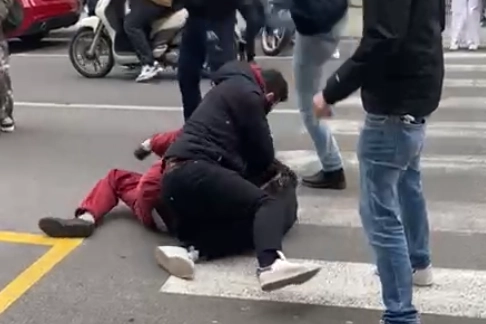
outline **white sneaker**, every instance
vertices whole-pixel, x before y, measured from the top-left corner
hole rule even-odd
[[[279,258],[269,267],[262,269],[258,269],[258,276],[261,287],[262,290],[268,292],[283,288],[289,285],[300,285],[310,280],[321,270],[320,266],[312,264],[298,264],[287,261],[281,252],[279,252]]]
[[[453,51],[457,51],[459,48],[458,44],[456,43],[454,43],[450,45],[449,50]]]
[[[432,286],[434,282],[433,281],[433,274],[432,267],[430,264],[427,268],[418,270],[414,270],[413,275],[413,284],[419,287],[423,287]]]
[[[15,123],[12,117],[5,117],[4,119],[0,121],[0,131],[3,132],[7,133],[12,132],[15,130]]]
[[[340,53],[339,49],[336,49],[332,56],[334,59],[339,59],[340,57]]]
[[[159,74],[160,70],[160,66],[157,65],[157,64],[151,65],[153,66],[147,65],[143,66],[141,71],[139,75],[136,79],[136,82],[140,82],[147,81],[151,79],[152,79]]]
[[[198,251],[194,250],[195,249],[189,250],[185,248],[177,246],[160,246],[155,248],[155,257],[157,261],[158,265],[165,269],[168,273],[174,276],[184,279],[194,279],[195,273],[195,263],[198,258]]]
[[[468,48],[469,49],[467,50],[474,51],[478,50],[479,46],[474,44],[470,44]]]
[[[421,287],[425,287],[432,286],[433,284],[433,274],[432,267],[430,264],[427,268],[413,271],[413,284],[416,286]],[[375,267],[374,275],[379,275],[378,269],[376,268]]]

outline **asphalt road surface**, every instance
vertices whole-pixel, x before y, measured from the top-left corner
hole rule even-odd
[[[381,307],[378,279],[373,274],[370,252],[364,238],[357,212],[358,186],[355,147],[363,112],[356,95],[337,106],[335,119],[331,123],[343,153],[349,184],[348,190],[340,192],[300,189],[300,221],[285,240],[285,252],[289,258],[304,259],[323,264],[323,271],[311,283],[269,294],[260,293],[254,274],[254,260],[243,257],[198,265],[195,282],[186,282],[171,278],[156,265],[153,255],[155,245],[171,243],[170,239],[146,231],[134,221],[122,206],[110,215],[92,238],[85,240],[50,240],[41,236],[37,226],[38,218],[49,215],[71,217],[76,206],[93,184],[112,167],[143,171],[151,161],[141,163],[132,158],[132,151],[139,142],[155,132],[178,128],[182,123],[178,88],[171,75],[149,84],[136,84],[133,80],[135,74],[119,68],[103,79],[89,80],[78,75],[67,58],[67,40],[64,34],[61,39],[46,41],[38,49],[13,43],[11,67],[16,102],[15,113],[19,129],[14,133],[0,136],[0,324],[119,324],[124,323],[163,324],[289,324],[293,323],[360,324],[378,323]],[[427,145],[422,163],[425,189],[429,205],[436,284],[433,288],[416,290],[416,304],[424,313],[423,324],[462,324],[485,323],[486,317],[486,133],[486,55],[482,53],[468,54],[447,54],[447,70],[443,101],[430,123]],[[271,123],[279,155],[302,175],[314,171],[317,166],[311,143],[302,126],[293,95],[272,114]],[[280,68],[291,80],[291,57],[259,60],[262,65]],[[355,44],[348,42],[342,44],[342,56],[348,56]],[[343,61],[338,60],[328,63],[329,73]]]

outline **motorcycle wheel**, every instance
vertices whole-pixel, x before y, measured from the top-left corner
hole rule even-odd
[[[261,39],[261,47],[264,54],[268,56],[276,56],[280,54],[292,41],[293,36],[290,30],[286,28],[278,28],[276,33],[275,31],[273,35],[269,35],[265,27],[262,32]]]
[[[91,58],[88,52],[89,48],[94,38],[94,31],[90,28],[82,28],[77,31],[70,42],[69,49],[69,57],[73,66],[78,73],[87,78],[101,78],[106,76],[111,71],[114,66],[114,57],[112,51],[111,41],[105,33],[101,34],[97,47],[93,56]],[[105,63],[100,63],[100,57],[103,52],[107,54],[107,59]],[[93,66],[93,70],[90,70],[87,65]]]

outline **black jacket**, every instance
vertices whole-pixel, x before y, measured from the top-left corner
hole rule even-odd
[[[348,0],[291,0],[290,12],[297,31],[301,34],[310,36],[322,33],[329,33],[338,22],[343,18],[347,11],[348,7]]]
[[[333,104],[345,98],[360,87],[364,109],[370,113],[391,115],[408,114],[417,117],[427,116],[437,108],[441,97],[444,72],[443,49],[441,33],[444,29],[445,11],[445,0],[363,0],[364,33],[359,46],[355,52],[329,79],[323,93],[327,103]]]
[[[177,139],[169,148],[165,154],[165,158],[173,158],[210,161],[237,172],[246,178],[250,178],[261,174],[269,168],[274,159],[274,146],[266,114],[266,103],[263,89],[249,64],[243,62],[233,61],[222,66],[213,76],[214,87],[207,93],[201,103],[183,127],[182,132]]]

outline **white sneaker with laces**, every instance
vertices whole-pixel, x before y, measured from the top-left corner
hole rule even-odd
[[[159,66],[155,64],[151,66],[149,65],[147,65],[143,66],[141,71],[137,78],[136,77],[136,82],[140,82],[147,81],[154,78],[159,72]]]
[[[195,273],[195,264],[199,257],[199,252],[193,248],[189,250],[183,247],[175,246],[158,246],[155,250],[155,257],[159,266],[163,268],[170,274],[177,277],[190,280],[194,279]]]
[[[282,252],[278,252],[279,257],[271,266],[264,268],[259,268],[257,273],[262,290],[268,292],[283,288],[289,285],[300,285],[310,280],[321,270],[320,266],[312,264],[300,264],[287,261]]]

